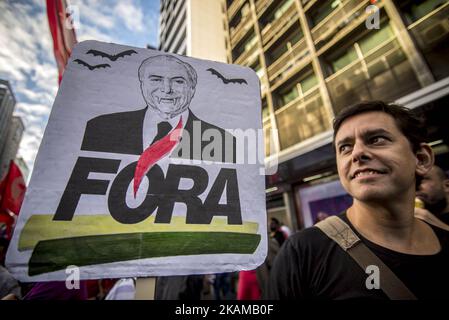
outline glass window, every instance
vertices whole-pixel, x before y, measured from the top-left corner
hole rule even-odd
[[[275,7],[271,10],[266,11],[259,20],[262,27],[262,29],[268,25],[274,23],[276,19],[277,19],[283,15],[287,10],[294,0],[286,0],[288,1],[281,2],[279,1]]]
[[[352,46],[351,46],[341,55],[337,58],[331,62],[332,68],[332,69],[334,73],[342,69],[349,64],[357,59],[357,54],[354,47]]]
[[[293,1],[294,0],[287,0],[278,8],[274,14],[274,19],[277,19],[283,15],[287,10]]]
[[[318,84],[318,80],[315,74],[313,72],[311,75],[307,76],[304,80],[300,81],[300,83],[303,94],[305,93],[316,86]]]
[[[362,38],[356,41],[357,45],[358,44],[363,55],[366,55],[369,51],[394,38],[394,33],[392,29],[388,23],[384,23],[379,30],[372,30]],[[342,69],[354,61],[363,57],[358,57],[357,52],[353,44],[352,46],[348,47],[344,52],[333,59],[329,62],[334,73]]]
[[[251,65],[250,68],[254,70],[260,79],[262,78],[264,74],[264,70],[261,65],[259,59],[257,59],[256,62]]]
[[[289,30],[286,37],[282,38],[266,52],[267,61],[268,65],[272,64],[274,62],[286,52],[288,51],[289,46],[292,46],[302,39],[303,35],[301,31],[298,27],[295,26]]]
[[[438,7],[429,14],[427,14],[425,19],[421,18],[413,26],[409,27],[410,31],[414,37],[433,73],[436,79],[439,80],[446,78],[449,74],[449,66],[447,58],[449,55],[449,1],[445,1],[445,3],[439,6],[437,5],[444,1],[428,1],[425,3],[432,3],[432,6],[428,6],[426,12],[431,8]]]
[[[273,93],[274,100],[275,105],[274,106],[276,110],[284,106],[299,97],[301,97],[311,90],[311,89],[315,88],[318,83],[318,80],[311,67],[310,66],[300,71],[294,76],[289,79],[280,87]]]
[[[298,97],[298,91],[296,86],[295,86],[284,92],[281,97],[283,104],[283,105],[287,104],[292,101],[297,97]]]
[[[242,15],[240,10],[232,19],[229,23],[230,29],[232,30],[238,26],[242,19]]]
[[[308,139],[316,135],[329,129],[330,125],[329,115],[326,109],[323,105],[319,90],[315,90],[303,98],[296,100],[286,107],[276,112],[276,120],[279,133],[279,140],[281,149],[283,150],[300,142]]]
[[[249,49],[257,42],[257,38],[254,32],[254,30],[252,30],[248,35],[244,37],[242,41],[240,41],[238,45],[234,48],[232,52],[233,60],[234,61],[244,52]]]
[[[393,38],[394,36],[393,30],[391,28],[389,24],[384,26],[378,30],[374,30],[371,32],[365,37],[360,40],[359,43],[362,53],[365,54],[372,49],[377,47],[383,43]]]
[[[417,0],[413,1],[404,1],[400,4],[405,15],[405,18],[408,23],[406,24],[410,24],[418,20],[434,10],[448,1],[449,0]]]
[[[257,43],[257,38],[254,34],[252,38],[248,39],[250,40],[246,42],[244,47],[246,51],[247,50],[251,49],[251,47]]]
[[[270,113],[269,112],[267,101],[268,100],[264,99],[262,101],[262,117],[263,119],[269,116]]]
[[[311,13],[311,17],[312,27],[317,25],[317,24],[323,20],[333,11],[339,6],[342,4],[342,0],[328,0],[319,6]]]

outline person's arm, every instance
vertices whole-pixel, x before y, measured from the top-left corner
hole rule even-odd
[[[15,294],[11,293],[12,294],[9,294],[2,298],[0,300],[19,300],[17,296]]]
[[[22,299],[21,288],[19,282],[11,275],[7,269],[2,266],[0,266],[0,296],[1,300],[20,300]]]

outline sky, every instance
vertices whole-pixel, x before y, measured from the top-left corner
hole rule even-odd
[[[18,153],[18,157],[22,157],[26,162],[31,172],[58,88],[58,74],[54,56],[52,39],[48,25],[45,0],[0,0],[0,79],[9,80],[17,101],[14,114],[21,117],[25,125],[25,129]],[[140,47],[152,46],[157,48],[157,40],[159,17],[159,0],[72,0],[68,2],[79,12],[79,22],[76,26],[77,41],[81,41],[90,39]]]

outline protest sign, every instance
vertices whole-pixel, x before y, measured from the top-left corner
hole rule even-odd
[[[65,280],[67,266],[80,267],[80,279],[158,276],[225,272],[254,269],[265,260],[266,252],[265,179],[263,173],[263,134],[261,128],[261,107],[259,81],[254,71],[245,67],[191,58],[150,50],[94,41],[86,41],[78,44],[74,49],[55,100],[7,257],[7,267],[21,281]]]

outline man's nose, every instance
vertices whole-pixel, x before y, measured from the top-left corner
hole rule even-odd
[[[172,79],[165,78],[163,82],[163,88],[162,88],[164,93],[170,93],[172,89],[171,80]]]
[[[353,147],[352,154],[352,155],[353,162],[362,162],[370,159],[371,158],[369,154],[369,152],[366,145],[362,142],[356,142]]]

